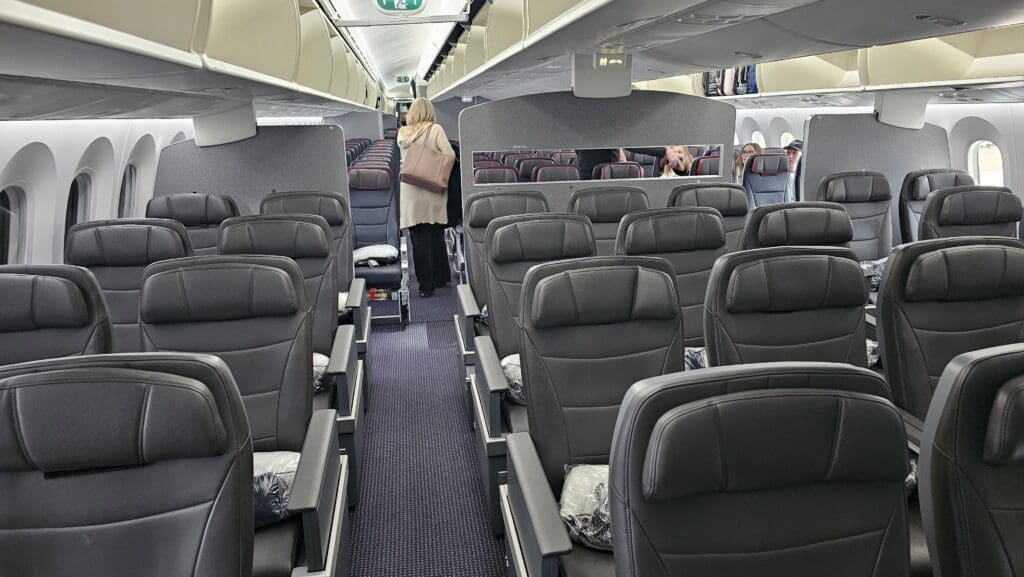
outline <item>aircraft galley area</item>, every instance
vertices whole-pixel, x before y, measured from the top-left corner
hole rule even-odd
[[[0,0],[0,577],[1024,577],[1024,0]]]

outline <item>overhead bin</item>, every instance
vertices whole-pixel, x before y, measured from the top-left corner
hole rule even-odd
[[[295,81],[299,84],[321,92],[327,92],[330,88],[333,65],[332,51],[329,30],[325,21],[320,11],[315,9],[304,12],[300,17],[301,44],[299,65]]]
[[[532,35],[539,29],[575,6],[582,2],[582,0],[525,0],[525,32],[526,36]]]
[[[683,75],[679,76],[671,77],[649,81],[635,82],[634,87],[639,90],[644,90],[669,92],[692,95],[698,95],[703,96],[703,91],[701,90],[700,75]]]
[[[332,66],[330,85],[328,91],[333,95],[341,98],[345,98],[349,80],[349,53],[344,41],[339,35],[330,39]]]
[[[363,73],[354,54],[348,52],[349,68],[349,80],[345,96],[345,98],[354,102],[361,102],[359,96],[361,87],[365,81],[363,79]]]
[[[846,88],[855,88],[861,85],[858,50],[849,50],[816,56],[802,57],[760,64],[756,67],[759,91],[773,93],[794,91],[827,90]]]
[[[467,72],[466,63],[466,58],[467,44],[462,42],[467,37],[464,35],[450,52],[452,61],[452,81],[456,82],[465,76]]]
[[[209,0],[209,17],[205,45],[205,54],[211,59],[289,81],[295,79],[300,58],[300,15],[297,0]],[[136,2],[134,12],[137,16],[140,11]],[[158,3],[150,0],[146,5]]]
[[[34,5],[120,31],[183,51],[191,51],[193,47],[195,26],[203,3],[198,0],[176,0],[172,2],[127,0],[24,0],[25,4]]]
[[[493,0],[487,26],[486,59],[491,60],[499,56],[506,50],[522,43],[525,37],[525,0]],[[553,0],[538,0],[541,2]]]
[[[484,65],[487,59],[486,48],[486,43],[487,31],[486,27],[490,11],[490,4],[485,2],[474,19],[467,33],[466,66],[466,74],[471,74],[477,69]]]

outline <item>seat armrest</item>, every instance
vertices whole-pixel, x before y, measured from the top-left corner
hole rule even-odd
[[[555,577],[559,575],[559,558],[572,552],[573,546],[559,514],[559,507],[549,484],[531,437],[528,433],[514,433],[506,435],[508,467],[508,494],[510,510],[515,521],[518,541],[530,576]]]
[[[473,339],[475,338],[475,323],[481,316],[480,308],[470,286],[465,284],[461,284],[456,287],[459,309],[456,328],[460,337],[460,348],[465,364],[470,365],[474,362],[472,356],[475,351]]]
[[[288,511],[292,514],[301,515],[303,530],[303,545],[308,566],[311,571],[323,571],[326,565],[336,500],[340,497],[338,492],[341,470],[341,460],[336,427],[337,412],[329,409],[314,412],[309,424],[289,499]]]
[[[366,300],[366,280],[362,278],[354,278],[349,286],[345,306],[354,309],[360,309],[365,308]]]
[[[474,342],[476,368],[474,372],[474,377],[479,397],[484,405],[488,437],[499,437],[503,431],[501,405],[503,395],[508,389],[508,384],[492,340],[488,337],[475,337]]]
[[[336,331],[325,376],[333,382],[336,392],[336,408],[341,415],[351,415],[351,399],[357,385],[357,363],[358,359],[356,345],[356,325],[340,325]]]
[[[468,318],[479,318],[481,314],[480,308],[470,285],[464,284],[459,284],[456,288],[459,305],[462,316]]]
[[[920,454],[920,446],[923,433],[924,423],[914,415],[900,408],[898,409],[903,420],[909,447],[915,454]]]

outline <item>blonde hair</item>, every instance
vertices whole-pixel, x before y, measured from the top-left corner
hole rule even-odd
[[[677,145],[670,147],[677,153],[681,160],[682,164],[678,167],[683,176],[688,173],[694,160],[688,146]],[[662,169],[662,175],[665,176],[673,175],[677,174],[674,169],[670,167],[668,163],[664,162]]]
[[[424,123],[436,123],[436,114],[435,109],[431,101],[426,98],[421,97],[414,100],[409,109],[406,115],[406,120],[407,126],[412,127]]]
[[[755,152],[753,154],[763,154],[763,148],[759,144],[754,142],[750,142],[743,145],[740,149],[739,155],[737,155],[735,164],[737,169],[737,173],[744,169],[744,163],[742,159],[742,151],[749,146],[753,148]]]

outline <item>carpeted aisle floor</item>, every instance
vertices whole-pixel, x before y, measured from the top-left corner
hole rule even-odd
[[[374,354],[369,411],[364,421],[366,429],[361,502],[354,515],[352,561],[352,577],[499,577],[504,575],[504,545],[490,532],[482,486],[475,460],[473,434],[469,427],[462,396],[464,376],[452,318],[457,306],[454,286],[443,287],[428,299],[421,299],[412,281],[411,324],[404,328],[396,324],[374,324],[371,337]]]

